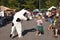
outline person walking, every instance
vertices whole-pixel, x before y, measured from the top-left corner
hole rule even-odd
[[[38,16],[36,21],[37,25],[36,35],[42,36],[41,35],[43,32],[43,28],[42,23],[43,25],[42,16],[40,15]]]

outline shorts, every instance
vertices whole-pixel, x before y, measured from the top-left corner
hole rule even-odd
[[[52,24],[53,24],[53,20],[54,19],[50,18],[47,20]]]
[[[43,31],[43,26],[37,26],[37,30],[42,33]]]

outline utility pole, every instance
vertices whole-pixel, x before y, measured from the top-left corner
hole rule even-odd
[[[40,9],[40,0],[39,1],[39,11]]]

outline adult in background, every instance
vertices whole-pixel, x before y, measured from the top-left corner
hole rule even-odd
[[[54,27],[54,36],[57,37],[58,37],[58,34],[60,34],[60,16],[59,18],[60,14],[60,6],[59,4],[58,7],[57,11],[59,14],[57,16],[59,17],[55,19],[57,19],[57,20]]]
[[[50,26],[49,24],[48,30],[52,29],[52,28],[54,22],[54,18],[55,16],[58,17],[58,14],[56,9],[54,8],[52,8],[52,9],[48,16],[49,17],[48,21],[50,22]]]

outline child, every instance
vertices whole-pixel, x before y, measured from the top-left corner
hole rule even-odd
[[[42,22],[43,24],[42,17],[40,14],[37,18],[36,22],[37,24],[37,28],[36,35],[42,36],[40,35],[43,33],[43,29]]]

